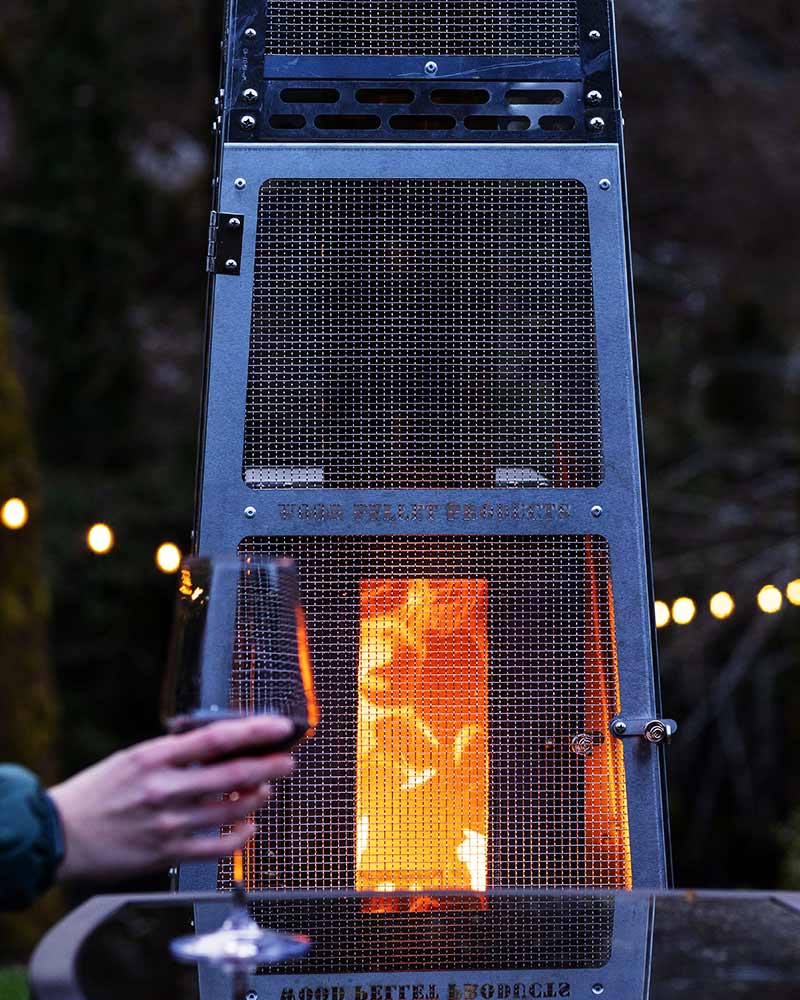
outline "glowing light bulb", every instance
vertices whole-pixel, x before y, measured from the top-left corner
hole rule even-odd
[[[793,605],[800,606],[800,579],[795,579],[787,584],[786,589],[786,596],[788,601]]]
[[[173,543],[165,543],[158,547],[156,554],[156,565],[161,572],[167,574],[174,574],[179,570],[182,559],[182,554],[179,548]]]
[[[0,519],[3,525],[10,530],[18,530],[22,528],[27,524],[29,516],[28,508],[24,501],[18,498],[11,498],[5,502],[0,513]]]
[[[673,603],[672,610],[672,617],[675,623],[679,625],[684,625],[690,623],[696,615],[696,606],[694,601],[688,597],[680,597]]]
[[[768,614],[772,614],[778,612],[782,606],[783,596],[780,590],[776,587],[772,585],[766,585],[759,590],[757,597],[757,602],[761,611]]]
[[[735,602],[729,593],[723,591],[715,593],[710,599],[709,606],[711,614],[718,619],[726,619],[732,614],[735,608]]]
[[[107,524],[99,523],[92,526],[87,533],[87,544],[90,550],[96,554],[100,555],[104,555],[111,551],[114,545],[115,540],[113,531]]]
[[[654,606],[656,627],[661,628],[667,625],[671,619],[671,615],[669,607],[666,603],[660,600],[656,600]]]

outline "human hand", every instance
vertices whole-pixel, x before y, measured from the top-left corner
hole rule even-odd
[[[220,722],[180,735],[171,735],[145,742],[115,754],[50,790],[63,824],[66,852],[57,876],[61,879],[117,879],[166,867],[180,860],[212,859],[227,855],[242,847],[255,832],[252,826],[236,827],[228,837],[192,835],[238,821],[263,805],[272,793],[268,782],[290,774],[295,764],[288,753],[220,760],[288,737],[293,725],[282,717],[259,715],[247,718]],[[234,793],[225,801],[218,797],[225,792]]]

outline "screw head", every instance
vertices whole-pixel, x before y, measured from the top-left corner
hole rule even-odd
[[[225,265],[226,269],[232,271],[238,269],[238,261],[232,258],[226,260]]]
[[[588,34],[589,39],[595,41],[599,40],[601,36],[600,31],[596,29],[591,29]]]
[[[237,190],[241,190],[245,189],[247,185],[247,181],[243,178],[239,177],[234,182],[234,186]]]
[[[599,104],[602,99],[602,93],[598,90],[592,90],[587,93],[586,98],[587,102],[591,104]]]
[[[591,513],[593,517],[598,518],[602,515],[603,511],[602,506],[598,505],[594,505],[591,509]]]
[[[240,124],[243,129],[250,131],[254,129],[256,125],[256,120],[253,116],[249,115],[243,115],[240,120]]]
[[[244,37],[248,40],[254,40],[257,36],[257,32],[255,28],[249,27],[244,32]]]
[[[594,131],[599,131],[605,128],[605,120],[601,117],[597,116],[590,119],[589,125]]]
[[[236,216],[232,216],[228,221],[228,227],[232,229],[237,229],[241,227],[241,219]]]
[[[255,507],[251,506],[247,506],[244,511],[245,517],[249,519],[253,519],[256,515],[257,512]]]
[[[597,983],[591,987],[593,995],[600,995],[604,992],[604,988],[603,984]]]
[[[608,191],[611,187],[611,182],[608,178],[604,178],[600,180],[598,185],[600,189],[604,191]]]
[[[254,103],[258,100],[259,96],[258,91],[254,88],[246,88],[243,92],[242,96],[244,100],[248,103]]]
[[[434,75],[438,70],[438,64],[434,61],[431,60],[426,63],[424,69],[426,74],[430,75]]]
[[[627,730],[627,724],[622,720],[616,720],[612,726],[612,732],[617,736],[623,736]]]

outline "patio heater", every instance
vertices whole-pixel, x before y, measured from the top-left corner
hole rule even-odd
[[[249,889],[330,891],[331,901],[297,901],[263,917],[274,926],[313,919],[322,946],[293,971],[321,990],[407,983],[411,970],[445,978],[468,969],[473,983],[495,984],[499,970],[560,970],[572,989],[594,982],[601,967],[614,983],[614,901],[571,896],[569,890],[666,886],[669,879],[661,747],[675,726],[659,716],[614,21],[608,0],[229,0],[226,13],[222,85],[216,100],[217,166],[208,253],[211,288],[195,546],[204,555],[284,555],[298,558],[322,723],[297,753],[298,773],[280,787],[244,860]],[[181,889],[228,889],[232,866],[184,865]],[[347,955],[325,945],[325,926],[352,927]],[[526,892],[552,889],[537,919]],[[646,954],[649,917],[645,908],[637,940]],[[267,977],[281,996],[284,972]]]

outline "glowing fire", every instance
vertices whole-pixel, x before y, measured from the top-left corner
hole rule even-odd
[[[608,737],[608,730],[611,720],[620,710],[618,685],[607,676],[606,657],[603,650],[599,580],[590,538],[586,539],[586,548],[588,595],[588,611],[586,681],[585,723],[587,730],[604,736],[590,757],[586,757],[585,778],[585,817],[584,830],[587,864],[593,860],[598,868],[597,872],[586,871],[587,884],[602,884],[620,888],[632,888],[632,872],[622,743]],[[613,592],[610,578],[607,595],[611,654],[615,682],[617,658]]]
[[[357,782],[356,886],[357,890],[486,889],[488,814],[488,682],[487,585],[485,580],[455,579],[362,580],[361,584]]]

